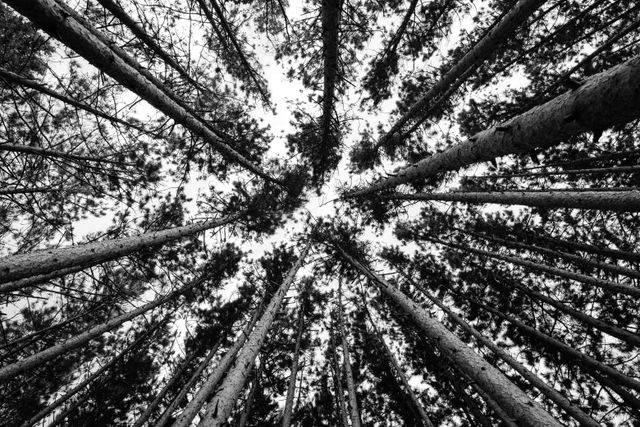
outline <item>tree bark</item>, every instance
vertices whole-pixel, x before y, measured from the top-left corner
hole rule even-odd
[[[493,427],[492,423],[486,415],[481,411],[476,402],[459,383],[460,383],[460,378],[456,377],[453,372],[449,371],[448,367],[444,366],[441,369],[445,374],[449,381],[451,387],[464,404],[470,411],[473,416],[473,420],[469,415],[468,411],[464,411],[470,424],[471,425],[479,425],[483,427]],[[477,423],[472,423],[474,418]],[[464,373],[462,373],[463,377]]]
[[[344,391],[342,387],[341,374],[337,358],[336,349],[336,344],[331,333],[330,338],[331,366],[333,377],[335,390],[337,397],[337,408],[341,418],[343,427],[350,427],[349,416],[345,399],[344,398]]]
[[[605,174],[628,173],[635,173],[640,171],[640,166],[616,166],[614,167],[591,168],[581,169],[573,169],[558,171],[534,172],[488,175],[470,176],[469,178],[479,179],[480,178],[484,179],[501,178],[541,177],[560,175],[571,176],[575,175],[592,174]]]
[[[260,386],[259,381],[264,366],[265,365],[261,363],[252,382],[251,389],[248,395],[245,403],[245,407],[243,411],[240,419],[238,423],[238,427],[245,427],[247,424],[251,416],[251,413],[254,402],[257,389]]]
[[[30,418],[29,420],[22,424],[22,427],[26,427],[33,426],[48,415],[65,402],[87,386],[118,362],[124,358],[127,354],[139,345],[152,333],[165,323],[168,317],[167,315],[164,320],[157,323],[148,329],[144,333],[108,362],[97,370],[92,373],[86,378],[78,384],[70,389],[62,396]]]
[[[207,406],[206,411],[198,426],[219,426],[226,422],[235,405],[237,399],[252,368],[272,323],[280,308],[283,298],[294,280],[297,272],[304,262],[312,242],[309,240],[296,262],[289,271],[286,277],[275,294],[271,299],[264,313],[241,350],[213,399]]]
[[[21,373],[40,365],[56,357],[81,346],[103,334],[144,313],[176,298],[182,294],[202,283],[200,278],[181,288],[140,307],[112,318],[103,323],[93,327],[86,331],[69,339],[62,343],[55,345],[37,353],[26,357],[12,364],[0,368],[0,381],[5,381],[18,375]]]
[[[170,420],[172,414],[184,400],[188,393],[192,388],[201,376],[203,372],[217,352],[221,343],[221,339],[219,339],[195,370],[187,382],[173,399],[154,426],[157,427],[164,427]]]
[[[574,251],[581,251],[603,256],[606,257],[620,259],[632,262],[640,263],[640,254],[608,248],[602,248],[589,244],[579,242],[575,242],[566,240],[543,235],[541,234],[529,235],[524,236],[528,239],[539,240]]]
[[[341,340],[341,344],[343,353],[343,363],[346,376],[349,401],[351,423],[352,427],[360,427],[361,425],[360,415],[357,398],[356,389],[351,366],[350,355],[344,325],[344,318],[342,309],[341,294],[341,286],[340,284],[338,294],[338,328]]]
[[[476,68],[490,57],[499,46],[543,4],[546,0],[520,0],[500,21],[461,58],[459,62],[450,69],[423,95],[407,111],[376,144],[377,149],[387,144],[393,135],[404,127],[409,121],[417,116],[426,106],[450,87],[470,68]]]
[[[193,351],[189,356],[182,360],[171,377],[156,396],[149,404],[141,415],[137,419],[132,427],[140,427],[144,426],[151,416],[156,410],[169,391],[180,379],[196,355],[196,351]]]
[[[295,384],[297,375],[301,342],[304,326],[303,297],[302,295],[299,307],[298,320],[296,328],[297,329],[295,345],[291,369],[284,410],[282,423],[282,427],[290,427],[295,393]]]
[[[335,94],[335,89],[338,77],[338,43],[341,8],[341,0],[322,0],[322,25],[323,59],[324,63],[323,70],[323,92],[322,115],[320,122],[321,130],[320,135],[322,144],[327,144],[331,140],[332,128],[333,109]]]
[[[83,270],[89,266],[80,265],[71,267],[59,269],[50,273],[32,276],[19,280],[8,282],[0,286],[0,294],[15,290],[23,289],[35,285],[44,283],[54,279],[75,273]],[[0,264],[2,263],[2,259],[0,257]]]
[[[222,218],[174,228],[148,232],[140,235],[108,240],[67,247],[43,250],[0,258],[0,283],[4,283],[38,275],[44,275],[64,269],[81,265],[85,268],[118,258],[135,252],[145,248],[161,245],[216,227],[230,223],[240,218],[244,213],[242,212]],[[0,293],[11,291],[19,289],[23,282],[14,282],[0,286]]]
[[[455,243],[445,241],[431,237],[424,237],[428,240],[463,251],[504,261],[537,271],[546,273],[567,279],[576,281],[599,288],[605,289],[609,291],[629,295],[633,297],[640,297],[640,288],[621,284],[608,280],[596,278],[586,275],[565,270],[550,266],[529,261],[520,258],[504,255],[494,252],[477,249]]]
[[[511,191],[449,192],[406,194],[397,193],[389,196],[382,196],[383,199],[399,200],[448,201],[479,204],[488,203],[510,205],[520,205],[543,208],[550,208],[554,209],[563,208],[590,209],[624,212],[640,212],[640,190],[622,191],[531,191],[521,190],[519,191]]]
[[[498,370],[487,362],[439,322],[428,314],[426,310],[411,300],[403,293],[390,285],[380,277],[366,268],[352,257],[339,246],[334,246],[344,259],[363,275],[368,278],[401,307],[416,323],[425,333],[428,338],[439,348],[441,352],[481,387],[512,417],[520,424],[524,426],[560,426],[560,424],[520,389],[512,383]]]
[[[263,312],[263,303],[255,311],[247,324],[236,339],[233,345],[220,360],[215,368],[207,378],[200,388],[175,422],[171,427],[189,427],[192,421],[199,412],[202,407],[209,399],[215,388],[223,377],[229,370],[238,352],[243,346],[258,320]]]
[[[474,390],[486,404],[488,408],[496,414],[503,422],[503,427],[519,427],[513,420],[497,403],[474,382],[472,381],[470,384]]]
[[[574,405],[562,394],[546,383],[534,373],[528,369],[492,340],[487,338],[465,321],[462,317],[455,313],[440,300],[434,296],[420,285],[411,279],[403,273],[401,273],[411,284],[414,288],[421,292],[425,297],[436,305],[455,323],[490,350],[535,387],[545,396],[556,404],[583,426],[596,427],[600,424],[579,408]]]
[[[112,77],[119,83],[138,95],[150,104],[187,129],[196,137],[201,137],[223,156],[268,181],[281,185],[282,183],[270,176],[231,147],[222,132],[214,133],[211,128],[151,82],[140,73],[140,67],[134,67],[120,56],[108,45],[103,42],[79,22],[77,17],[70,14],[66,7],[53,0],[7,0],[7,4],[30,20],[37,26],[59,40],[95,66]]]
[[[394,187],[419,179],[430,177],[442,172],[455,170],[478,162],[489,161],[506,154],[528,153],[536,149],[550,147],[571,136],[586,132],[599,131],[630,122],[640,116],[640,93],[636,90],[640,83],[640,55],[621,64],[590,77],[577,89],[569,91],[542,105],[536,107],[499,125],[480,132],[465,141],[398,171],[393,175],[361,189],[348,192],[346,196],[359,196]]]

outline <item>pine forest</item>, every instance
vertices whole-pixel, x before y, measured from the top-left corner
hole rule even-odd
[[[640,0],[0,0],[0,426],[238,426],[384,426],[587,426],[640,427]]]

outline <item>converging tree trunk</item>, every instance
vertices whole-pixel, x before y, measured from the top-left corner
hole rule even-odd
[[[338,43],[339,32],[341,0],[322,0],[322,25],[323,59],[324,60],[323,73],[324,81],[323,86],[322,117],[320,120],[320,128],[321,144],[327,144],[332,138],[332,125],[334,114],[334,108],[335,90],[338,77]]]
[[[295,395],[295,384],[297,376],[301,342],[304,325],[303,296],[301,296],[298,313],[298,318],[296,326],[296,338],[289,380],[286,397],[282,423],[282,427],[289,427],[291,424],[291,420],[293,407],[293,403]]]
[[[335,392],[336,393],[337,409],[342,422],[342,427],[349,427],[349,415],[346,402],[344,398],[344,391],[342,385],[342,370],[339,365],[337,356],[336,345],[333,334],[330,334],[329,352],[331,353],[331,360],[330,360]]]
[[[342,305],[342,297],[341,284],[338,291],[338,301],[337,308],[338,318],[337,320],[343,354],[343,363],[346,376],[349,402],[351,423],[352,427],[360,427],[361,423],[355,383],[354,381],[348,344],[344,324],[344,319]]]

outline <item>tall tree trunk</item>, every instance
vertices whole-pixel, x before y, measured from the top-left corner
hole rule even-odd
[[[290,427],[293,407],[293,403],[295,395],[295,384],[297,376],[300,351],[301,342],[304,325],[304,306],[303,294],[300,301],[298,315],[296,338],[291,369],[284,410],[282,423],[282,427]]]
[[[241,350],[213,399],[207,406],[206,411],[199,424],[201,426],[219,426],[226,422],[236,403],[237,399],[252,368],[268,332],[280,308],[283,298],[294,280],[298,269],[302,266],[311,245],[311,240],[309,240],[296,262],[289,271],[286,277],[275,294],[271,299],[264,313]]]
[[[608,70],[590,77],[577,89],[571,90],[504,123],[480,132],[465,141],[398,171],[390,177],[382,179],[370,186],[347,193],[346,196],[358,196],[393,187],[419,179],[430,177],[442,172],[455,170],[478,162],[489,161],[506,154],[528,153],[535,149],[550,147],[572,136],[586,132],[599,131],[630,122],[640,116],[640,94],[636,89],[640,84],[640,55]]]
[[[245,403],[245,407],[243,411],[240,419],[238,423],[238,427],[246,427],[247,424],[251,416],[251,412],[253,407],[256,392],[260,385],[259,381],[264,367],[264,363],[261,363],[252,382],[251,389],[248,395]]]
[[[593,369],[606,375],[618,383],[630,388],[640,391],[640,381],[626,375],[597,360],[574,349],[566,344],[527,325],[521,321],[509,315],[505,314],[474,299],[466,298],[472,303],[511,323],[552,348],[554,348],[569,362],[579,366],[585,366],[589,369]]]
[[[596,156],[581,158],[565,161],[549,163],[531,167],[520,169],[525,171],[534,170],[551,167],[571,166],[587,164],[601,161],[610,160],[633,157],[640,153],[640,149],[626,151],[614,152]]]
[[[606,174],[629,173],[635,173],[640,171],[640,166],[617,166],[613,167],[592,168],[584,169],[574,169],[558,171],[532,172],[519,173],[486,175],[472,176],[468,178],[481,179],[508,178],[537,177],[542,177],[562,175],[569,176],[588,174]]]
[[[538,252],[546,255],[567,260],[579,265],[595,268],[615,274],[640,279],[640,271],[633,269],[608,263],[595,261],[590,259],[586,259],[578,255],[561,251],[554,250],[544,247],[503,239],[493,235],[487,235],[464,230],[454,227],[455,230],[476,237],[516,248],[534,252]]]
[[[485,191],[477,192],[467,191],[439,193],[395,194],[388,196],[383,196],[383,199],[399,200],[446,201],[481,204],[486,203],[513,205],[520,205],[555,209],[560,208],[592,209],[608,211],[631,212],[640,211],[640,191],[636,190],[612,191],[531,191],[521,190],[519,191]]]
[[[7,0],[7,4],[29,19],[36,25],[78,53],[95,66],[135,93],[179,124],[183,125],[196,137],[201,137],[223,156],[268,181],[281,185],[281,182],[271,177],[262,170],[235,150],[222,132],[215,132],[200,119],[195,116],[178,102],[141,74],[139,65],[134,67],[120,56],[108,45],[95,36],[95,31],[84,27],[77,16],[74,16],[66,5],[59,4],[54,0]]]
[[[0,77],[7,82],[17,84],[23,87],[30,88],[75,107],[115,123],[121,124],[144,133],[148,133],[148,131],[142,127],[128,122],[124,120],[110,115],[100,111],[85,103],[51,89],[45,85],[37,82],[34,80],[21,76],[6,69],[0,67]]]
[[[14,281],[7,282],[1,285],[0,286],[0,294],[14,290],[23,289],[38,284],[42,284],[51,280],[75,273],[79,272],[89,267],[90,266],[80,265],[66,268],[62,268],[49,273],[36,275]],[[2,262],[2,258],[0,258],[0,266]],[[2,276],[0,273],[0,279]]]
[[[164,320],[158,322],[145,331],[144,333],[112,359],[75,386],[71,388],[64,394],[46,407],[30,418],[30,419],[21,425],[25,427],[33,426],[52,412],[61,405],[74,396],[119,361],[123,359],[125,356],[139,345],[152,333],[165,323],[169,316],[166,316]]]
[[[189,427],[192,421],[199,412],[202,407],[210,398],[219,382],[229,370],[237,354],[244,345],[249,335],[264,311],[264,306],[262,302],[256,309],[251,318],[236,339],[233,345],[219,361],[214,370],[210,373],[205,381],[178,418],[171,427]]]
[[[12,364],[0,368],[0,381],[7,380],[25,371],[31,369],[83,345],[105,333],[142,314],[175,299],[182,294],[202,283],[203,279],[197,279],[177,290],[155,300],[140,307],[107,320],[107,321],[71,338],[64,342],[50,347],[35,354],[26,357]]]
[[[113,160],[97,157],[78,155],[43,148],[35,146],[30,146],[15,144],[0,144],[0,152],[9,152],[31,154],[46,157],[61,158],[70,160],[95,162],[102,163],[108,163],[126,166],[135,166],[135,164],[129,163],[125,163]]]
[[[477,382],[507,413],[523,426],[560,426],[560,424],[520,389],[512,383],[497,369],[487,362],[438,321],[429,315],[427,311],[409,298],[403,293],[390,285],[380,277],[366,268],[352,257],[339,246],[334,246],[344,259],[363,275],[368,278],[405,311],[425,333],[427,337],[439,348],[441,352],[473,380]]]
[[[434,427],[434,426],[427,414],[422,404],[414,392],[408,381],[404,372],[393,354],[388,347],[370,315],[369,311],[365,308],[366,313],[378,340],[382,345],[386,356],[397,375],[406,393],[412,402],[415,409],[424,426],[429,427]]]
[[[460,78],[467,70],[476,68],[490,57],[499,46],[543,4],[546,0],[519,0],[501,20],[497,23],[451,68],[423,95],[422,95],[376,144],[376,150],[389,142],[395,133],[402,129],[408,122],[420,114],[425,107],[436,98],[452,86],[458,86],[463,82]]]
[[[320,134],[321,138],[321,144],[327,144],[332,138],[332,129],[333,109],[335,94],[335,89],[338,77],[338,47],[339,29],[341,10],[341,0],[322,0],[322,27],[323,59],[324,63],[323,68],[323,92],[322,115],[320,122],[321,130]]]
[[[429,300],[439,307],[449,318],[452,321],[458,325],[467,333],[474,337],[480,343],[490,350],[535,387],[545,396],[561,408],[583,426],[596,427],[600,424],[579,408],[574,405],[562,394],[549,385],[519,362],[492,340],[487,338],[465,321],[462,317],[455,313],[440,300],[434,296],[422,286],[403,273],[401,269],[396,268],[396,271],[409,281],[413,287],[419,291]]]
[[[486,404],[488,408],[496,414],[498,418],[502,420],[503,424],[503,427],[519,427],[507,413],[485,392],[478,386],[475,382],[471,381],[470,384],[474,390]]]
[[[342,293],[340,284],[338,292],[338,305],[337,309],[338,313],[338,330],[340,335],[343,354],[343,363],[346,376],[349,401],[351,423],[352,427],[360,427],[361,425],[360,414],[357,400],[356,387],[353,376],[348,345],[344,325],[344,319],[341,298]]]
[[[337,396],[337,408],[341,418],[343,427],[350,427],[349,419],[349,415],[346,402],[344,398],[344,391],[342,385],[342,371],[338,362],[336,347],[336,344],[332,334],[330,334],[330,338],[331,366],[335,391]]]
[[[604,248],[580,242],[575,242],[544,235],[540,234],[531,235],[526,233],[525,237],[527,240],[542,241],[558,247],[566,248],[566,250],[587,252],[605,257],[625,260],[632,262],[640,263],[640,254],[616,249]]]
[[[174,228],[148,232],[140,235],[89,243],[70,247],[43,250],[0,258],[0,283],[4,283],[33,276],[52,273],[58,270],[81,265],[86,268],[130,254],[145,248],[161,245],[216,227],[230,223],[244,216],[244,211],[222,218]],[[0,287],[0,293],[21,289],[15,286],[21,282],[14,282]]]
[[[205,88],[192,78],[186,70],[167,52],[157,43],[155,39],[148,35],[144,29],[131,17],[127,14],[123,8],[112,0],[97,0],[100,4],[117,18],[140,40],[165,62],[165,63],[178,72],[179,75],[198,89],[206,92]]]
[[[175,370],[171,377],[156,396],[149,404],[141,415],[137,419],[133,425],[133,427],[143,427],[145,424],[153,414],[161,403],[171,388],[180,380],[192,361],[195,357],[197,352],[193,351],[188,357],[185,357]]]
[[[588,285],[607,290],[612,292],[625,294],[634,297],[640,297],[640,288],[622,284],[608,280],[596,278],[586,275],[565,270],[534,262],[529,261],[516,257],[508,256],[495,252],[487,251],[466,246],[451,242],[447,242],[437,238],[431,237],[425,237],[427,240],[466,252],[504,261],[527,268],[564,278],[577,281]]]
[[[450,372],[449,367],[444,366],[440,369],[446,376],[451,387],[456,395],[469,410],[473,416],[473,419],[469,415],[467,411],[464,411],[470,424],[471,425],[479,425],[483,427],[494,427],[489,419],[480,409],[475,401],[460,384],[460,377],[455,376],[453,372]],[[472,421],[475,419],[475,423]]]
[[[217,352],[221,343],[222,339],[220,338],[197,367],[188,380],[164,411],[154,426],[157,427],[164,427],[170,420],[172,414],[184,400],[188,393],[196,383]]]

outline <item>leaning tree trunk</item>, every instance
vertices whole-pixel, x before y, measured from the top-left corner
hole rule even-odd
[[[63,269],[82,265],[85,268],[118,258],[135,252],[145,248],[161,245],[216,227],[230,223],[240,218],[244,213],[242,212],[219,219],[174,228],[148,232],[140,235],[89,243],[75,246],[44,250],[0,258],[0,284],[37,275],[45,275]],[[16,290],[22,286],[21,282],[12,282],[0,287],[0,293]]]
[[[491,56],[498,47],[543,4],[546,0],[520,0],[508,13],[451,68],[423,95],[422,95],[376,144],[376,149],[386,144],[392,139],[393,135],[403,128],[407,122],[419,115],[422,110],[430,104],[433,100],[453,86],[459,86],[463,81],[460,77],[470,69],[476,68]]]
[[[260,363],[260,365],[252,381],[251,388],[246,400],[244,409],[241,416],[237,427],[246,427],[247,424],[251,416],[251,412],[253,407],[256,392],[260,386],[260,376],[262,375],[262,371],[264,367],[264,363]]]
[[[473,416],[473,419],[469,415],[468,411],[464,411],[471,426],[472,425],[478,425],[484,427],[494,427],[489,419],[480,409],[475,401],[460,384],[460,378],[454,375],[446,365],[441,367],[441,371],[444,372],[453,391],[459,402],[464,404],[469,410]],[[475,419],[475,423],[472,421]]]
[[[578,366],[584,366],[588,369],[593,369],[606,375],[618,383],[630,388],[640,391],[640,381],[628,376],[597,360],[574,349],[566,344],[527,325],[521,321],[511,316],[494,309],[471,298],[466,298],[472,303],[511,323],[552,348],[554,348],[568,361]]]
[[[640,288],[622,284],[608,280],[596,278],[586,275],[534,262],[529,261],[516,257],[508,256],[495,252],[487,251],[466,246],[451,242],[447,242],[433,237],[425,237],[427,240],[457,249],[463,251],[504,261],[537,271],[576,281],[612,292],[624,294],[634,297],[640,297]]]
[[[640,166],[617,166],[613,167],[592,168],[582,169],[573,169],[558,171],[535,172],[531,172],[507,174],[483,175],[468,177],[475,179],[494,179],[499,178],[501,179],[531,177],[544,177],[561,175],[568,176],[591,174],[606,174],[629,173],[635,173],[640,171]]]
[[[403,293],[392,286],[358,262],[339,246],[334,246],[337,250],[348,263],[352,265],[355,269],[374,283],[409,315],[413,318],[417,325],[424,331],[426,335],[440,350],[447,357],[467,375],[476,382],[512,417],[520,424],[526,426],[560,426],[560,424],[520,389],[512,383],[497,369],[472,350],[441,323],[429,315],[427,311],[409,298]]]
[[[338,295],[338,330],[340,335],[343,354],[343,363],[345,371],[347,383],[347,388],[349,400],[350,414],[351,423],[352,427],[360,427],[361,425],[360,414],[357,400],[356,389],[351,365],[350,356],[344,325],[344,318],[342,309],[341,294],[341,286],[339,286]]]
[[[303,297],[302,295],[299,307],[298,320],[296,328],[297,329],[295,345],[291,369],[284,410],[282,423],[282,427],[289,427],[291,424],[291,419],[295,394],[295,385],[298,369],[301,342],[304,325],[304,316]]]
[[[337,408],[341,418],[343,427],[349,427],[349,416],[346,402],[344,398],[344,391],[342,385],[341,377],[342,370],[338,367],[340,366],[337,357],[336,344],[331,333],[330,336],[330,345],[331,358],[330,362],[333,375],[334,386],[337,397]]]
[[[498,418],[502,420],[503,423],[503,427],[519,427],[507,413],[485,392],[474,382],[472,380],[470,384],[474,390],[486,404],[489,409],[496,414]]]
[[[595,261],[590,259],[587,259],[575,254],[555,250],[530,244],[522,243],[516,241],[503,239],[493,235],[487,235],[464,230],[458,228],[454,228],[455,230],[472,236],[502,244],[508,246],[533,252],[536,252],[553,257],[565,259],[576,264],[606,271],[615,274],[640,279],[640,271],[633,269],[608,263]]]
[[[621,64],[590,77],[578,88],[567,92],[542,105],[534,108],[501,124],[480,132],[465,141],[398,171],[390,177],[382,179],[370,186],[347,193],[346,196],[358,196],[393,187],[419,179],[430,177],[442,172],[455,170],[475,163],[492,160],[500,156],[518,153],[528,153],[536,149],[550,147],[574,135],[595,131],[596,133],[614,126],[624,124],[636,119],[640,116],[640,93],[637,89],[640,85],[640,55]]]
[[[220,360],[215,368],[210,374],[179,417],[171,427],[189,427],[192,421],[199,412],[202,407],[210,398],[221,379],[229,370],[237,354],[244,345],[249,335],[263,312],[264,305],[261,303],[236,339],[233,345]]]
[[[366,313],[378,340],[382,345],[386,356],[401,382],[408,396],[412,402],[415,409],[421,420],[423,425],[427,427],[432,427],[434,426],[427,414],[422,404],[414,392],[398,362],[388,347],[370,315],[369,311],[365,308]]]
[[[206,411],[199,424],[201,426],[218,426],[225,423],[234,407],[248,375],[252,369],[257,355],[260,350],[268,332],[280,308],[283,298],[294,280],[297,272],[304,262],[312,241],[309,241],[296,262],[289,271],[286,277],[275,294],[271,299],[261,318],[257,323],[233,364],[213,399],[207,406]]]
[[[137,419],[133,425],[133,427],[142,427],[156,410],[169,391],[182,377],[182,376],[196,355],[196,351],[193,351],[189,356],[182,360],[171,377],[156,396],[149,404],[141,415]]]
[[[133,164],[120,162],[116,160],[111,160],[97,157],[77,155],[35,146],[31,146],[16,144],[0,144],[0,152],[8,152],[30,154],[43,157],[56,158],[60,158],[69,160],[94,162],[101,163],[109,163],[124,166],[136,166]]]
[[[472,336],[479,342],[490,350],[535,387],[545,396],[565,411],[583,426],[596,427],[600,424],[579,408],[572,404],[567,398],[552,387],[547,384],[539,377],[524,366],[491,339],[487,338],[465,321],[462,317],[455,313],[440,300],[434,296],[422,286],[414,281],[403,273],[401,273],[411,284],[411,285],[436,305],[455,323],[461,327],[464,331]]]
[[[528,240],[532,240],[543,241],[557,247],[561,247],[567,250],[587,252],[593,254],[609,258],[625,260],[626,261],[640,263],[640,254],[621,250],[606,248],[602,248],[589,244],[579,242],[575,242],[539,234],[532,235],[530,234],[525,234],[525,238]]]
[[[155,427],[163,427],[169,423],[172,414],[184,400],[188,393],[201,376],[204,371],[217,352],[222,340],[218,338],[218,340],[194,371],[189,379],[172,400],[154,426]]]
[[[480,204],[487,203],[511,205],[521,205],[534,207],[555,209],[560,208],[592,209],[608,211],[629,212],[640,212],[640,190],[624,191],[530,191],[525,190],[515,191],[508,191],[489,191],[473,192],[461,191],[441,193],[394,194],[387,196],[383,196],[383,199],[421,201],[448,201]],[[640,66],[638,71],[640,75]]]
[[[232,144],[222,132],[216,132],[177,101],[143,75],[140,66],[136,67],[119,55],[107,44],[95,35],[97,31],[82,24],[83,19],[71,14],[66,5],[60,4],[54,0],[6,0],[7,4],[29,19],[36,25],[78,53],[95,66],[138,95],[150,104],[187,129],[196,137],[201,137],[223,156],[266,180],[281,185],[279,181],[271,177],[260,168],[232,148]]]
[[[74,396],[101,375],[108,370],[115,364],[126,356],[130,352],[144,341],[147,337],[161,326],[167,320],[168,316],[162,321],[158,322],[146,331],[132,343],[128,346],[112,359],[75,386],[70,389],[63,395],[33,416],[29,420],[22,424],[22,427],[26,427],[33,426],[52,412],[61,405]]]
[[[7,282],[1,285],[0,286],[0,294],[9,291],[23,289],[34,285],[43,284],[51,280],[79,272],[88,268],[90,266],[80,265],[71,267],[58,269],[49,273],[36,275],[13,281]],[[2,260],[0,257],[0,265],[2,264]],[[0,273],[0,279],[2,276]]]
[[[26,357],[12,364],[0,368],[0,381],[5,381],[19,374],[42,364],[56,357],[81,346],[105,333],[142,314],[150,310],[175,299],[182,294],[202,283],[203,279],[197,279],[179,289],[131,311],[112,318],[101,324],[93,327],[86,331],[69,339],[66,341],[48,348],[37,353]]]

